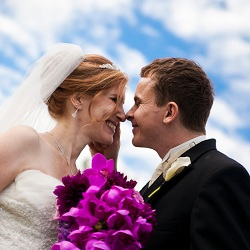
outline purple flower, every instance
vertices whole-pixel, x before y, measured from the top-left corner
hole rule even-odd
[[[125,176],[121,173],[115,170],[115,171],[109,173],[106,185],[106,190],[110,188],[114,185],[123,187],[124,188],[128,188],[132,189],[136,186],[137,182],[133,180],[131,180],[127,181],[127,176],[123,177]]]
[[[108,218],[107,222],[108,228],[115,230],[126,229],[130,229],[134,226],[133,225],[130,215],[129,217],[129,211],[127,210],[118,210]]]
[[[61,242],[56,243],[52,246],[51,250],[82,250],[78,248],[75,245],[70,242],[66,241],[63,241]]]
[[[71,227],[71,224],[74,224],[67,221],[59,220],[58,223],[58,240],[60,241],[64,241],[68,240],[68,235],[70,234],[71,230],[70,231]]]
[[[135,241],[133,235],[131,231],[127,230],[123,230],[113,231],[112,230],[108,232],[107,238],[106,240],[109,245],[111,250],[118,250],[116,249],[123,250],[128,250],[126,249],[133,250],[137,250],[142,248],[142,246],[139,242]]]
[[[86,245],[85,249],[88,250],[110,250],[110,248],[103,240],[91,239],[91,241],[90,239]]]
[[[84,195],[84,199],[82,199],[77,207],[78,208],[71,208],[69,212],[62,215],[62,219],[70,216],[74,218],[76,218],[75,219],[79,225],[84,225],[88,226],[95,227],[96,224],[101,221],[106,221],[106,220],[110,214],[112,214],[115,210],[114,208],[109,206],[104,202],[100,200],[92,193],[91,194],[85,193]]]
[[[62,178],[62,181],[64,185],[58,185],[54,191],[54,194],[57,195],[57,202],[59,214],[61,215],[66,212],[68,212],[71,207],[76,207],[80,199],[82,199],[82,193],[86,191],[90,185],[87,177],[79,172],[74,176],[66,176]]]
[[[91,185],[102,187],[106,182],[107,180],[107,175],[112,172],[113,172],[114,168],[114,162],[111,158],[111,160],[106,160],[106,159],[102,154],[98,153],[92,159],[92,168],[84,170],[84,175],[87,177]]]
[[[147,222],[147,220],[140,217],[135,221],[134,225],[133,230],[132,230],[134,238],[138,240],[142,245],[146,245],[148,237],[150,236],[153,229],[153,227],[151,223]]]
[[[77,229],[72,231],[70,235],[68,237],[73,244],[74,242],[74,245],[81,249],[85,249],[86,243],[87,243],[89,238],[92,234],[94,230],[93,229],[92,227],[86,226],[81,226]]]
[[[132,196],[133,190],[129,189],[124,189],[123,187],[117,186],[113,186],[103,194],[100,199],[103,201],[105,201],[108,205],[113,206],[114,206],[120,203],[123,198],[129,196],[129,197]]]
[[[63,186],[57,186],[54,192],[57,196],[57,200],[58,212],[57,216],[58,220],[58,238],[59,242],[53,245],[52,250],[80,250],[84,249],[91,250],[135,250],[140,249],[146,245],[146,242],[153,230],[155,223],[155,212],[149,204],[145,204],[142,198],[138,192],[134,190],[136,182],[132,180],[128,181],[126,176],[114,170],[114,164],[113,160],[107,160],[102,154],[96,154],[92,160],[92,169],[87,169],[82,173],[79,172],[76,176],[67,176],[63,178]]]
[[[93,233],[89,239],[85,247],[86,250],[110,250],[110,249],[109,245],[105,242],[105,240],[107,233],[101,232],[96,232],[98,233]]]
[[[138,201],[140,203],[144,203],[144,201],[142,197],[138,191],[134,190],[133,191],[133,196],[137,202]]]

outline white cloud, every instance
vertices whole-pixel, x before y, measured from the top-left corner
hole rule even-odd
[[[249,71],[250,65],[250,42],[237,36],[229,38],[225,37],[211,41],[208,45],[207,50],[206,57],[202,58],[205,64],[209,65],[208,70],[212,71],[211,72],[227,76],[228,77],[234,76],[241,77],[246,77],[250,79],[250,75]]]
[[[75,1],[61,0],[60,2],[53,0],[37,0],[35,1],[25,0],[21,2],[17,0],[9,0],[4,3],[5,5],[3,8],[6,14],[0,14],[0,32],[8,38],[8,42],[12,42],[21,49],[25,50],[26,56],[33,51],[39,52],[36,57],[43,51],[53,44],[60,41],[68,36],[71,41],[76,37],[82,36],[82,42],[86,41],[91,38],[92,42],[100,44],[104,47],[105,45],[110,47],[119,37],[120,33],[119,25],[122,18],[134,23],[135,19],[132,11],[133,5],[133,1],[129,0],[121,0],[113,1],[101,0]]]
[[[17,86],[17,84],[20,80],[22,76],[16,71],[11,68],[10,68],[3,65],[0,68],[0,76],[1,80],[0,87],[0,106],[6,101],[7,97],[13,93]]]
[[[244,140],[244,138],[240,138],[237,134],[231,134],[230,136],[221,129],[217,127],[212,126],[208,123],[207,133],[207,137],[210,138],[216,138],[217,144],[217,149],[221,151],[223,153],[234,159],[244,166],[248,171],[250,173],[249,153],[250,151],[250,143]]]
[[[250,2],[247,0],[226,0],[222,2],[207,0],[202,1],[190,0],[171,0],[167,1],[157,0],[145,0],[141,7],[144,14],[153,18],[163,23],[168,30],[183,38],[190,39],[200,39],[205,40],[216,37],[232,35],[234,34],[243,35],[247,32],[249,37],[250,24],[249,19]]]
[[[120,43],[121,44],[118,44],[116,48],[118,52],[119,61],[121,66],[120,66],[123,71],[127,72],[128,75],[132,78],[134,77],[139,78],[140,69],[147,64],[147,61],[145,56],[139,51],[135,49],[133,49],[129,47],[124,44]]]
[[[210,117],[209,119],[214,123],[220,127],[221,127],[227,131],[235,130],[236,129],[243,126],[243,122],[238,115],[234,111],[230,106],[231,105],[227,103],[222,99],[218,97],[218,98],[215,99],[213,107],[211,111]]]
[[[116,21],[118,26],[118,20],[121,18],[124,18],[131,22],[131,23],[135,22],[135,16],[133,11],[134,5],[134,1],[132,0],[118,0],[114,1],[106,0],[86,0],[83,4],[82,0],[76,0],[78,1],[71,2],[69,3],[75,5],[75,6],[82,14],[85,13],[85,16],[81,15],[84,20],[86,16],[90,17],[93,20],[100,20],[102,24],[106,22],[111,23],[109,22],[116,24],[116,23],[113,22]],[[51,1],[46,0],[49,2]]]

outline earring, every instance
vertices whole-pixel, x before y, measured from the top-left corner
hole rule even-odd
[[[74,112],[73,114],[72,112],[72,117],[75,118],[77,114],[78,110],[77,106],[76,109]]]

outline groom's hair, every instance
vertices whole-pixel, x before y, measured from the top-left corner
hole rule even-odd
[[[211,110],[214,98],[214,91],[212,82],[200,66],[194,61],[183,58],[164,58],[160,59],[157,59],[141,69],[141,77],[150,77],[155,83],[153,89],[155,93],[155,101],[158,106],[162,106],[171,101],[175,102],[178,106],[180,113],[180,118],[183,125],[188,129],[193,131],[205,133],[205,126]]]

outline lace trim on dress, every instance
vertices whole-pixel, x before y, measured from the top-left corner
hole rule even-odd
[[[53,244],[57,241],[57,222],[52,220],[55,210],[55,206],[47,206],[39,209],[35,209],[29,206],[15,202],[10,202],[5,204],[0,204],[0,249],[3,250],[9,249],[14,250],[22,250],[33,249],[46,250],[50,249]]]

